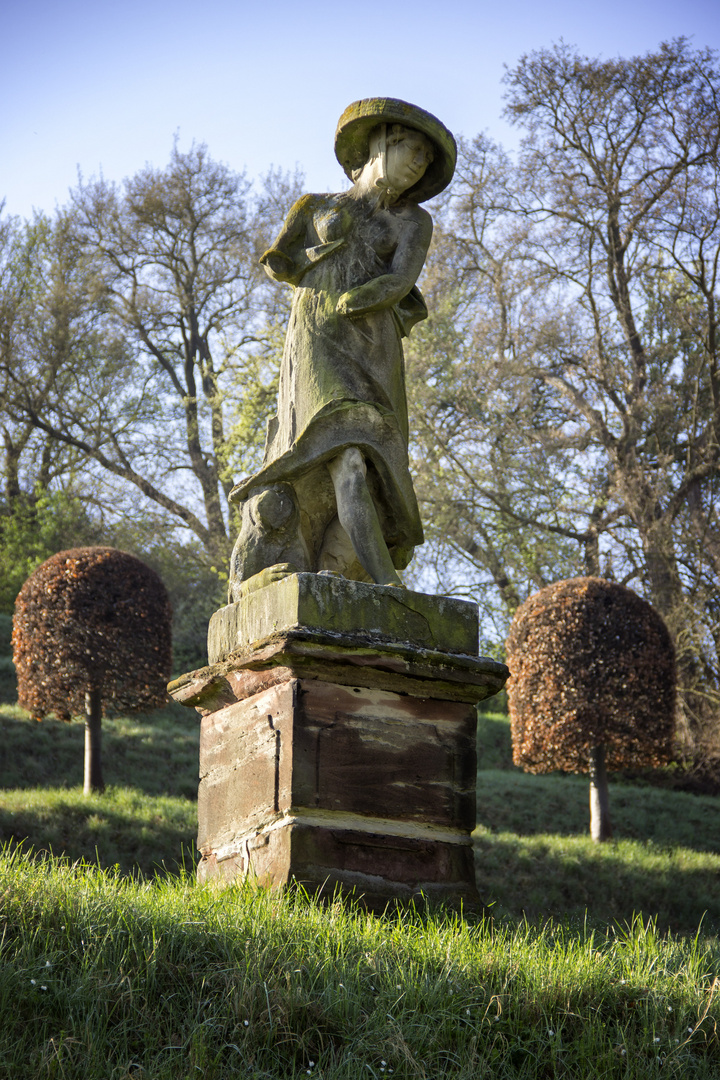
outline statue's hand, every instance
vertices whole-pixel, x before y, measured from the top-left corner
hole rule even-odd
[[[296,567],[289,563],[278,563],[266,568],[249,578],[239,583],[232,583],[230,591],[230,602],[241,600],[248,595],[284,578],[298,572]]]
[[[271,249],[263,254],[259,261],[269,275],[277,280],[284,281],[289,281],[294,275],[294,267],[291,259],[285,253]]]
[[[340,296],[336,305],[336,310],[338,314],[349,316],[364,314],[365,307],[362,303],[358,294],[359,289],[351,289]]]
[[[339,314],[347,316],[360,316],[387,309],[400,300],[409,290],[412,284],[408,282],[406,278],[396,274],[386,274],[370,280],[347,291],[340,296],[335,308]]]

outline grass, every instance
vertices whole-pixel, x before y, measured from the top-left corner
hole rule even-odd
[[[596,925],[629,920],[640,911],[656,920],[657,928],[690,935],[703,919],[707,933],[720,931],[720,799],[610,779],[610,810],[617,840],[598,846],[589,839],[588,778],[560,775],[533,776],[513,767],[508,718],[482,715],[479,720],[479,764],[477,794],[477,828],[475,832],[476,874],[482,897],[495,911],[514,918],[587,917]]]
[[[630,921],[637,911],[655,919],[659,931],[692,934],[702,921],[707,934],[720,931],[720,799],[620,782],[611,783],[611,811],[618,840],[600,847],[588,839],[588,780],[568,775],[531,776],[512,768],[507,719],[485,715],[480,722],[481,751],[478,778],[478,826],[474,835],[478,886],[485,904],[496,915],[515,919],[588,918],[593,925]],[[34,722],[18,707],[0,705],[0,842],[24,841],[25,850],[46,851],[133,873],[175,872],[180,864],[190,868],[195,859],[198,724],[193,711],[174,707],[144,717],[115,719],[103,722],[104,768],[110,786],[104,795],[82,796],[83,725],[52,721]]]
[[[143,881],[51,860],[33,861],[14,854],[0,861],[0,918],[4,928],[0,969],[0,1075],[108,1080],[248,1077],[257,1078],[313,1077],[330,1080],[372,1077],[500,1080],[693,1078],[715,1080],[720,1072],[718,976],[720,957],[716,942],[662,936],[641,921],[602,933],[555,923],[540,928],[488,920],[470,921],[415,909],[379,919],[336,902],[323,909],[297,892],[281,895],[239,887],[220,893],[176,876]]]
[[[244,1077],[395,1078],[508,1080],[720,1078],[719,1010],[720,799],[620,782],[611,784],[611,810],[618,840],[595,846],[588,837],[588,781],[570,776],[531,777],[511,767],[507,719],[482,716],[475,860],[487,918],[476,922],[414,909],[378,919],[338,902],[320,908],[297,891],[279,896],[242,887],[220,892],[192,883],[198,726],[194,712],[172,708],[140,719],[119,718],[102,723],[107,792],[87,799],[81,794],[83,726],[32,720],[14,705],[0,709],[0,837],[9,842],[0,864],[0,1080],[16,1076],[124,1080]]]
[[[23,841],[26,849],[64,854],[72,860],[85,859],[104,867],[118,866],[123,872],[152,874],[164,868],[171,872],[195,861],[194,843],[197,826],[198,725],[195,712],[175,706],[141,717],[103,720],[103,767],[108,788],[104,793],[87,797],[82,795],[84,725],[47,720],[38,723],[16,706],[0,705],[0,843]]]
[[[193,800],[197,798],[199,719],[194,710],[173,705],[146,715],[105,719],[102,726],[103,770],[106,784],[123,787],[129,784],[148,795],[171,795]],[[73,788],[83,784],[84,724],[76,721],[68,723],[52,719],[33,721],[18,705],[0,704],[0,788]]]

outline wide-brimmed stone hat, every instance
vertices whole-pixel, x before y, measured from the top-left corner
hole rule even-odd
[[[368,161],[370,132],[378,125],[384,123],[398,123],[421,132],[432,142],[435,150],[435,157],[420,180],[403,194],[403,198],[416,202],[422,202],[441,192],[449,184],[454,172],[457,154],[455,139],[449,130],[432,114],[416,106],[401,100],[392,98],[370,98],[357,101],[346,108],[338,122],[335,137],[335,155],[346,174],[352,181],[354,172]]]

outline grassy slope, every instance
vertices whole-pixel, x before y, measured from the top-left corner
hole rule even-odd
[[[532,918],[569,916],[579,921],[586,911],[594,922],[628,921],[636,911],[657,918],[659,928],[690,934],[703,918],[705,931],[716,935],[720,929],[720,800],[712,796],[699,796],[645,785],[610,780],[610,803],[616,841],[595,846],[589,838],[588,779],[564,775],[532,776],[513,768],[509,726],[503,717],[486,716],[480,718],[476,864],[478,884],[486,903],[495,904],[499,913]]]
[[[708,934],[720,930],[720,799],[624,783],[611,784],[611,809],[618,841],[598,847],[588,838],[588,781],[572,776],[530,776],[512,768],[507,720],[491,716],[481,718],[478,787],[478,827],[475,834],[478,883],[483,900],[497,914],[535,919],[551,916],[582,920],[587,912],[594,924],[629,921],[637,911],[656,918],[660,929],[692,934],[702,919]],[[83,725],[47,721],[37,724],[15,706],[0,706],[0,841],[24,838],[27,846],[132,871],[174,870],[181,860],[189,869],[195,857],[198,722],[193,711],[173,707],[145,717],[104,721],[103,729],[105,774],[110,787],[106,794],[85,799],[82,794]]]
[[[507,721],[487,716],[481,723],[482,756],[478,792],[477,862],[480,888],[496,919],[476,925],[408,914],[387,920],[349,914],[339,904],[321,910],[301,898],[195,888],[172,875],[148,882],[9,855],[0,864],[0,1078],[22,1076],[103,1080],[315,1076],[327,1080],[388,1077],[517,1080],[521,1078],[693,1078],[715,1080],[720,1076],[718,1039],[720,955],[716,938],[692,936],[704,912],[706,933],[720,923],[720,808],[716,799],[614,783],[610,793],[618,841],[598,848],[587,839],[587,784],[580,777],[530,777],[509,767]],[[0,706],[0,783],[14,788],[0,792],[0,836],[27,837],[30,844],[124,869],[174,868],[195,832],[197,721],[191,711],[167,710],[149,717],[104,722],[105,768],[111,787],[104,795],[85,800],[81,793],[83,725],[37,724],[16,708]],[[639,911],[689,938],[663,938],[631,917]],[[530,919],[555,917],[542,928],[515,921],[524,911]]]
[[[175,871],[180,861],[192,865],[196,830],[197,764],[199,726],[195,712],[175,706],[144,716],[103,720],[103,769],[108,791],[85,799],[82,792],[84,725],[48,720],[37,723],[16,706],[0,705],[0,842],[24,839],[26,847],[94,861],[105,867],[117,865],[126,873],[138,869],[149,875],[164,866]]]
[[[153,1080],[314,1077],[326,1080],[394,1079],[567,1080],[718,1080],[720,996],[715,994],[720,958],[716,945],[660,938],[642,924],[600,935],[552,925],[539,931],[523,924],[476,922],[408,912],[383,919],[347,911],[340,903],[322,909],[300,897],[237,889],[220,892],[170,877],[150,883],[59,865],[56,859],[38,865],[18,859],[0,859],[0,1077],[56,1077],[65,1080]]]

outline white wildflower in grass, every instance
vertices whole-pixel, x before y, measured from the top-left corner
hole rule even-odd
[[[553,1029],[548,1029],[547,1034],[551,1037],[555,1035],[555,1033]]]
[[[41,991],[47,991],[47,986],[45,985],[41,985]]]
[[[669,1012],[672,1012],[673,1010],[672,1006],[668,1005],[667,1007],[667,1011]]]
[[[31,985],[36,985],[36,981],[35,979],[31,979],[30,981]]]
[[[45,963],[45,967],[47,968],[51,968],[51,963],[48,959]]]
[[[658,1037],[654,1037],[654,1043],[658,1043],[660,1042],[660,1038]]]
[[[465,1011],[467,1016],[470,1016],[471,1014],[471,1010],[468,1008],[467,1007]]]
[[[314,1067],[315,1063],[312,1059],[308,1063],[308,1064],[310,1068]]]
[[[243,1022],[245,1027],[248,1027],[249,1025],[249,1020],[245,1019]]]

